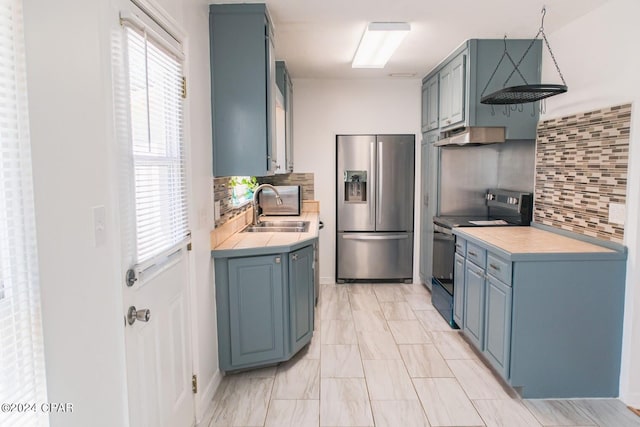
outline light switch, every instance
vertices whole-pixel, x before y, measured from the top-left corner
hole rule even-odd
[[[610,203],[609,208],[609,223],[615,224],[624,225],[625,221],[626,213],[626,207],[624,204]]]
[[[92,208],[93,217],[94,239],[94,247],[100,247],[106,244],[106,213],[104,205],[100,205]]]

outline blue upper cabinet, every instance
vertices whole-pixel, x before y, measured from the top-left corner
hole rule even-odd
[[[439,81],[438,76],[431,77],[433,78],[423,80],[422,93],[422,133],[427,132],[439,128],[439,113],[438,109],[439,91]]]
[[[275,162],[275,63],[272,26],[265,4],[210,4],[210,48],[213,148],[213,176],[245,175],[260,176],[273,174]]]
[[[459,46],[450,56],[446,58],[423,79],[423,112],[422,131],[431,130],[438,128],[444,131],[473,126],[487,126],[506,127],[506,139],[535,139],[539,114],[537,104],[525,104],[518,106],[485,105],[480,103],[481,97],[505,87],[526,84],[516,71],[507,82],[507,80],[515,68],[506,57],[496,68],[506,48],[503,39],[471,39]],[[541,67],[542,45],[540,40],[536,40],[518,67],[527,84],[538,84],[541,80]],[[531,44],[531,40],[507,40],[507,52],[517,63]],[[439,87],[434,92],[425,86],[427,82],[439,82]],[[436,92],[437,108],[432,107],[427,99]]]

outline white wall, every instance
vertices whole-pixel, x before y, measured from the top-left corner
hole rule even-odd
[[[636,0],[612,0],[606,4],[549,35],[549,41],[569,87],[568,93],[548,99],[547,111],[541,120],[632,102],[632,117],[627,198],[627,212],[625,230],[625,244],[628,248],[625,312],[624,317],[623,356],[620,389],[621,399],[628,404],[640,409],[640,185],[640,80],[637,76],[640,72],[640,58],[637,54],[637,43],[640,38],[640,27],[637,22],[640,15],[640,3]],[[550,83],[561,82],[546,49],[543,61],[543,81]]]
[[[417,79],[326,80],[304,79],[294,79],[294,167],[296,172],[313,172],[315,180],[315,198],[320,201],[320,218],[326,224],[320,235],[320,274],[322,283],[334,282],[335,278],[336,188],[335,177],[336,161],[335,157],[336,145],[335,138],[337,134],[416,134],[416,188],[414,230],[414,247],[418,247],[419,192],[420,112],[421,81]],[[414,281],[418,280],[417,251],[414,251]]]
[[[74,405],[74,413],[51,415],[51,426],[128,426],[125,361],[120,243],[115,144],[111,72],[110,31],[117,27],[118,0],[65,0],[54,2],[24,0],[27,59],[34,183],[48,394],[49,402],[68,402]],[[189,35],[187,72],[189,91],[186,123],[191,163],[189,182],[192,197],[190,211],[194,250],[191,254],[191,275],[194,283],[192,310],[195,328],[194,372],[200,376],[200,393],[196,396],[198,416],[205,410],[218,382],[215,309],[208,233],[212,227],[211,150],[208,43],[208,5],[198,0],[160,0],[161,4]],[[93,243],[92,206],[106,206],[106,245],[96,248]]]

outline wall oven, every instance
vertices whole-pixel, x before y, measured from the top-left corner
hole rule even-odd
[[[437,310],[452,327],[456,329],[464,325],[457,325],[453,319],[453,303],[455,290],[454,283],[454,265],[456,246],[455,237],[452,232],[452,227],[501,226],[528,226],[532,218],[532,194],[505,190],[492,189],[487,191],[486,195],[487,215],[470,217],[462,216],[437,216],[433,218],[434,239],[433,244],[432,303]]]

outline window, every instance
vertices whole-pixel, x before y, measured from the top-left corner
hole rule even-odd
[[[189,235],[186,194],[185,157],[183,139],[183,85],[182,58],[150,30],[136,21],[123,19],[125,39],[125,75],[129,122],[128,149],[130,153],[129,174],[133,189],[130,201],[133,205],[135,248],[133,252],[133,262],[138,265],[153,263],[158,256],[174,249],[185,242]]]
[[[5,0],[0,3],[0,403],[42,403],[46,401],[45,378],[37,258],[28,119],[24,43],[21,0]],[[11,412],[0,411],[0,425],[15,426],[48,426],[48,416],[39,412],[26,414],[15,410]]]

